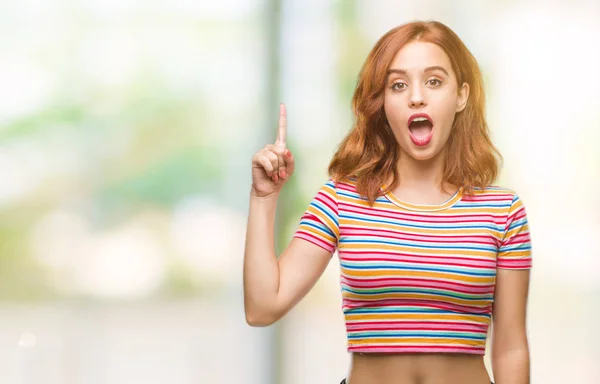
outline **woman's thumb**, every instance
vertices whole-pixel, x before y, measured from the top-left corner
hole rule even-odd
[[[292,175],[294,171],[295,167],[295,164],[294,157],[288,148],[284,153],[284,158],[286,165],[286,172],[288,176],[288,177]]]

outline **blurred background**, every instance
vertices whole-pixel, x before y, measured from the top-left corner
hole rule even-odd
[[[288,144],[297,157],[297,172],[285,188],[278,209],[277,250],[283,250],[314,193],[326,179],[327,162],[352,123],[350,100],[360,67],[374,42],[390,28],[414,19],[438,19],[456,31],[481,63],[488,94],[488,121],[505,161],[498,184],[517,190],[528,210],[534,244],[534,263],[528,317],[532,359],[532,383],[600,383],[600,78],[600,2],[596,0],[459,1],[243,0],[198,1],[186,0],[0,0],[0,383],[18,384],[225,383],[339,383],[348,369],[336,257],[312,292],[276,326],[258,329],[246,325],[243,312],[242,265],[252,154],[275,139],[279,101],[288,104]]]

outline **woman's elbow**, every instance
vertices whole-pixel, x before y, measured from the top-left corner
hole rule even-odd
[[[276,314],[269,311],[263,310],[251,310],[246,308],[245,312],[245,316],[246,322],[249,326],[256,327],[265,327],[271,325],[276,322],[280,318]]]

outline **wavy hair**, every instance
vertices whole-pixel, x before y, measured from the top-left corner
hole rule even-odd
[[[436,21],[416,21],[396,27],[380,38],[370,52],[361,70],[352,100],[352,108],[355,118],[354,126],[341,143],[331,161],[328,170],[331,178],[338,181],[356,179],[358,192],[372,204],[377,197],[392,190],[398,185],[399,175],[396,166],[400,153],[398,144],[387,121],[384,110],[384,93],[388,70],[397,52],[408,43],[415,41],[434,43],[441,47],[449,58],[459,86],[465,82],[469,84],[470,92],[466,107],[456,114],[451,133],[447,141],[442,185],[449,183],[463,187],[465,195],[472,194],[474,186],[484,188],[495,181],[502,157],[491,141],[489,129],[485,119],[485,98],[481,73],[477,61],[455,32],[445,25]],[[379,189],[392,174],[393,180],[384,192]]]

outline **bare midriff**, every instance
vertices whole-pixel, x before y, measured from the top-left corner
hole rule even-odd
[[[391,354],[369,353],[353,353],[350,370],[347,380],[347,384],[490,384],[490,378],[486,369],[482,355],[468,354]]]

